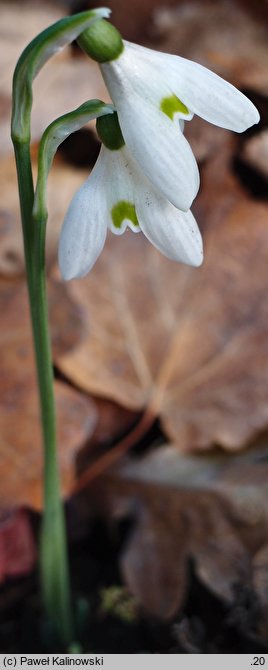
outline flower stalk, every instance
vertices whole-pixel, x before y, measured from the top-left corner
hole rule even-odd
[[[38,35],[26,48],[19,60],[15,70],[13,81],[13,107],[11,131],[16,161],[28,291],[39,394],[43,444],[44,475],[43,484],[43,512],[40,543],[40,576],[43,604],[48,621],[54,632],[66,649],[70,648],[75,638],[71,601],[71,595],[67,547],[66,525],[61,491],[57,450],[57,436],[53,365],[50,339],[46,286],[45,245],[47,216],[46,199],[46,187],[48,174],[55,152],[59,145],[69,134],[83,125],[96,116],[113,112],[112,108],[99,101],[89,101],[76,110],[53,122],[45,132],[40,144],[39,161],[39,171],[35,194],[30,153],[32,93],[32,81],[47,60],[57,51],[69,43],[93,22],[99,20],[100,16],[107,16],[110,11],[104,8],[76,15],[58,22]]]
[[[43,602],[46,613],[56,633],[65,644],[70,644],[74,637],[70,594],[70,586],[68,566],[66,533],[63,503],[61,499],[57,454],[56,422],[53,370],[48,321],[45,266],[45,220],[33,220],[32,214],[34,195],[29,142],[14,141],[18,180],[28,289],[40,401],[43,441],[44,467],[44,511],[41,528],[40,573]]]
[[[43,436],[44,468],[44,510],[41,531],[40,562],[43,601],[47,615],[55,630],[64,643],[70,645],[74,637],[71,603],[66,532],[63,504],[61,498],[57,450],[56,421],[53,368],[50,339],[46,289],[45,246],[47,217],[46,196],[48,174],[56,151],[59,145],[68,135],[81,127],[91,119],[104,115],[113,114],[113,107],[98,100],[93,100],[85,103],[75,110],[55,120],[45,131],[40,143],[39,152],[37,185],[34,193],[29,143],[13,137],[17,168],[28,288],[37,371]]]

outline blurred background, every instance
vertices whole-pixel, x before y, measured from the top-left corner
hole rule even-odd
[[[240,136],[208,124],[196,117],[184,129],[198,161],[202,185],[193,209],[204,238],[205,263],[197,270],[167,261],[139,235],[110,236],[101,256],[89,277],[66,284],[61,281],[57,265],[58,234],[70,200],[95,163],[100,147],[93,122],[64,142],[56,156],[49,181],[49,214],[47,244],[48,287],[57,403],[62,489],[66,504],[74,596],[84,650],[115,653],[243,653],[268,652],[268,187],[268,0],[171,0],[115,0],[108,2],[1,2],[0,147],[0,309],[1,313],[0,438],[1,487],[0,494],[0,651],[37,653],[56,650],[42,619],[38,591],[38,535],[42,501],[42,453],[14,160],[9,136],[12,76],[18,56],[33,37],[60,17],[104,4],[112,9],[111,19],[127,40],[195,60],[223,76],[246,94],[260,110],[261,122]],[[91,98],[109,99],[98,68],[73,44],[47,64],[35,81],[32,126],[32,156],[35,173],[39,140],[50,121]]]

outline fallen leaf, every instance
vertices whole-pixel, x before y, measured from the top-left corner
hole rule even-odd
[[[154,12],[159,5],[162,6],[163,0],[140,0],[134,0],[130,3],[126,3],[125,0],[109,0],[109,6],[112,10],[111,21],[122,33],[123,37],[126,39],[140,42],[146,35],[150,34],[153,23],[153,18]],[[97,7],[103,6],[101,0],[95,0],[94,6]],[[176,4],[176,0],[170,0],[169,5]]]
[[[268,520],[266,503],[268,466],[263,449],[236,456],[221,454],[209,456],[181,456],[175,447],[170,445],[155,449],[139,459],[130,457],[99,480],[87,492],[90,506],[109,523],[131,521],[128,537],[122,549],[120,563],[125,583],[144,608],[152,614],[168,620],[181,610],[188,591],[188,569],[190,560],[195,573],[203,584],[227,605],[230,611],[236,608],[238,590],[247,591],[256,610],[256,627],[267,635],[267,618],[262,617],[267,587],[267,546]],[[265,606],[267,615],[267,600]]]
[[[0,455],[2,479],[1,483],[0,510],[26,505],[35,509],[42,508],[42,481],[43,459],[41,445],[41,434],[35,372],[32,347],[26,289],[23,283],[4,282],[0,283],[0,297],[1,313],[5,315],[1,327],[1,347],[2,351],[0,405]],[[58,443],[63,495],[67,496],[74,482],[76,469],[75,460],[79,450],[92,434],[97,420],[96,408],[91,400],[62,382],[56,381],[55,386],[58,417]],[[74,306],[64,299],[64,289],[60,286],[57,295],[57,302],[61,307],[51,306],[54,314],[52,330],[55,351],[63,351],[74,345],[81,323],[76,311],[76,323],[69,318],[74,316]]]
[[[27,512],[20,508],[19,510],[8,512],[4,515],[2,514],[0,520],[0,583],[4,582],[7,577],[20,577],[30,572],[34,567],[37,555],[35,543],[32,530]]]
[[[120,238],[111,236],[93,271],[82,281],[68,284],[69,293],[84,315],[84,336],[70,352],[56,358],[58,366],[67,377],[83,390],[112,400],[132,410],[146,410],[159,417],[167,434],[182,450],[211,447],[215,442],[229,449],[240,449],[256,434],[268,425],[267,300],[268,206],[248,199],[229,170],[230,156],[226,152],[209,161],[204,173],[202,193],[196,205],[197,218],[204,233],[205,262],[202,268],[197,270],[168,261],[146,242],[141,234],[135,236],[129,232]]]
[[[249,88],[267,95],[268,85],[267,11],[267,3],[261,1],[251,14],[248,10],[250,3],[243,0],[229,4],[222,3],[221,0],[200,2],[195,0],[180,3],[175,8],[163,7],[157,10],[154,15],[154,24],[155,40],[161,44],[161,51],[178,54],[196,61],[213,70],[239,87]]]
[[[96,460],[100,458],[102,454],[106,453],[113,443],[116,443],[121,440],[123,436],[130,432],[134,425],[138,423],[139,414],[114,403],[103,399],[95,397],[94,402],[96,406],[98,416],[96,426],[88,444],[79,453],[77,459],[77,469],[80,474]]]

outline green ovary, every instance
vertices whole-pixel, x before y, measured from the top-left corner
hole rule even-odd
[[[174,94],[170,96],[162,99],[160,103],[160,107],[161,111],[167,115],[172,121],[173,119],[175,114],[178,113],[189,114],[189,110],[188,109],[175,94]]]
[[[124,220],[128,220],[132,222],[133,225],[138,227],[139,223],[137,217],[135,207],[131,202],[122,200],[117,203],[114,206],[111,211],[112,220],[115,228],[120,229]]]

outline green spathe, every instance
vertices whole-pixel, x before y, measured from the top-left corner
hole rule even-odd
[[[132,222],[133,225],[138,227],[139,223],[137,217],[135,207],[133,204],[128,201],[122,201],[117,202],[112,209],[111,214],[113,223],[116,229],[120,229],[124,220],[128,220]]]
[[[124,48],[123,40],[118,30],[110,23],[104,20],[98,20],[93,26],[93,24],[82,33],[80,35],[78,39],[79,46],[94,60],[100,63],[112,61],[118,58],[122,52]]]
[[[19,59],[16,66],[13,79],[13,104],[11,130],[13,142],[18,141],[26,143],[30,141],[30,117],[32,105],[32,87],[33,81],[36,76],[45,63],[58,51],[78,37],[78,35],[96,21],[99,21],[102,16],[108,16],[110,10],[106,8],[101,8],[84,12],[59,20],[51,26],[43,31],[32,40],[24,50]]]
[[[51,165],[58,147],[70,134],[78,130],[90,120],[105,115],[112,115],[114,111],[114,107],[101,101],[96,99],[85,102],[76,109],[60,117],[51,123],[45,131],[43,135],[39,146],[38,161],[38,174],[33,211],[33,216],[35,220],[42,219],[46,219],[47,215],[46,204],[46,193],[48,176]]]
[[[173,119],[175,114],[178,113],[182,113],[187,115],[189,114],[189,110],[175,94],[174,94],[170,96],[162,99],[160,103],[160,107],[161,111],[167,115],[172,121]]]
[[[125,143],[118,120],[118,116],[116,112],[112,114],[108,114],[98,118],[96,124],[96,129],[100,139],[106,148],[112,151],[120,150],[125,144]]]

